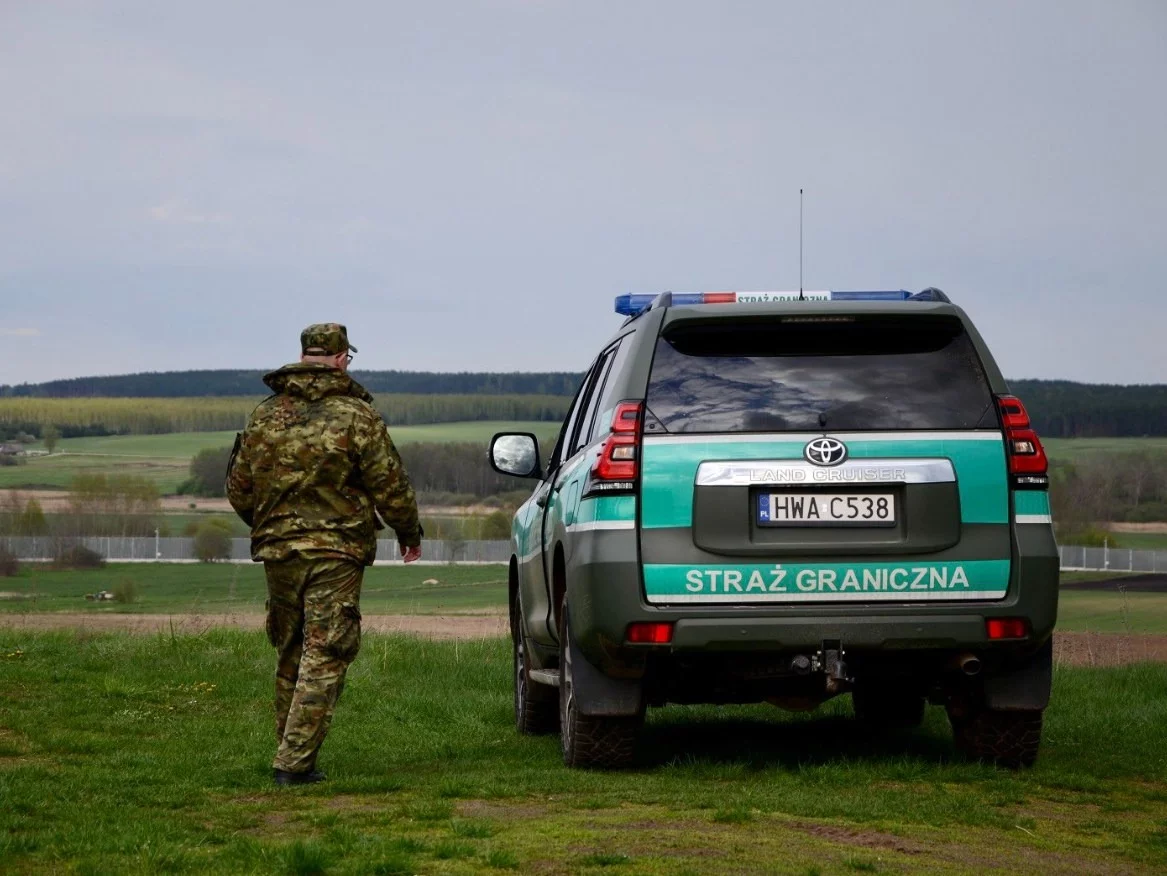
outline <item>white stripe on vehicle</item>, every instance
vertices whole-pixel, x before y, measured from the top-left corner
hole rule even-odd
[[[972,430],[964,431],[847,432],[789,433],[742,433],[730,434],[714,433],[657,435],[647,434],[643,436],[643,442],[662,445],[675,444],[708,443],[725,444],[729,443],[778,442],[804,443],[827,434],[844,442],[941,441],[990,441],[1003,442],[1003,434],[997,430]]]
[[[980,601],[997,600],[1007,596],[1006,588],[993,591],[957,592],[947,591],[921,592],[908,595],[901,592],[887,593],[790,593],[771,598],[753,597],[731,594],[689,594],[647,595],[646,602],[656,605],[674,604],[719,603],[750,605],[826,602],[852,602],[856,603],[894,601],[900,604],[924,601]]]
[[[596,521],[567,525],[566,530],[570,533],[603,530],[631,530],[635,528],[635,522],[630,520],[609,520],[605,521]]]

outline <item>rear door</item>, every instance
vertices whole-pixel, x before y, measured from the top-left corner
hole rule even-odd
[[[528,625],[528,633],[539,642],[550,643],[556,640],[549,622],[551,615],[551,558],[546,555],[546,537],[548,529],[548,513],[557,513],[555,489],[562,478],[564,457],[569,453],[571,437],[584,405],[593,373],[589,370],[576,395],[549,459],[546,477],[534,491],[531,502],[532,510],[524,531],[525,536],[520,563],[520,586],[523,609]]]
[[[641,543],[646,599],[653,603],[761,603],[900,602],[1001,599],[1007,594],[1011,564],[1008,479],[1004,444],[989,381],[958,315],[872,314],[751,318],[707,317],[694,310],[667,322],[658,340],[646,400],[648,418],[658,425],[643,438]]]

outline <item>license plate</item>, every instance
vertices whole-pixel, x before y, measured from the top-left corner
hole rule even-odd
[[[758,499],[757,518],[759,525],[768,526],[818,525],[891,526],[896,522],[895,494],[861,494],[781,492],[759,494]]]

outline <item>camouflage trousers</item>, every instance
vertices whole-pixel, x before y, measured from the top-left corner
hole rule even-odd
[[[272,767],[291,772],[312,771],[343,687],[347,668],[356,656],[360,646],[360,622],[359,599],[364,567],[354,560],[331,557],[305,557],[296,555],[285,560],[264,562],[268,592],[266,628],[269,640],[278,652],[275,691],[277,753]]]

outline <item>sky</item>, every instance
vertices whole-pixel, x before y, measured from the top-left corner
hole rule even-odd
[[[269,368],[297,358],[299,330],[312,322],[343,321],[360,353],[354,369],[582,371],[620,323],[611,301],[623,292],[798,289],[800,188],[804,189],[804,283],[807,289],[942,288],[971,315],[1006,376],[1122,383],[1167,381],[1167,3],[1147,2],[892,2],[433,0],[412,2],[0,2],[0,384],[92,375],[199,368]]]

